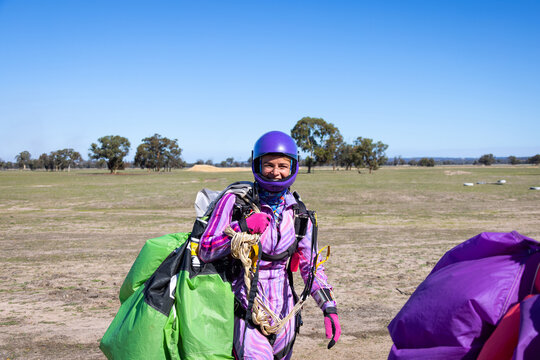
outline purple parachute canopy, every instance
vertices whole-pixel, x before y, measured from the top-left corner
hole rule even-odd
[[[388,329],[394,343],[388,359],[475,359],[485,342],[509,308],[520,301],[533,290],[532,286],[540,261],[540,243],[516,232],[510,233],[482,233],[453,248],[443,256],[428,276],[419,286],[389,325]],[[535,313],[537,317],[533,322],[539,330],[540,314],[538,304]],[[526,349],[533,343],[529,341],[530,345],[522,344]]]
[[[540,295],[536,295],[530,298],[529,298],[521,303],[520,326],[518,344],[514,353],[513,360],[519,360],[536,359],[540,357]]]

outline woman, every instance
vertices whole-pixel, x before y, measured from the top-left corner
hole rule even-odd
[[[293,139],[283,132],[273,131],[262,135],[254,145],[252,168],[255,179],[255,186],[259,196],[261,212],[252,214],[245,219],[249,232],[260,234],[260,242],[263,252],[270,255],[284,253],[296,240],[293,206],[298,203],[288,189],[294,182],[299,169],[297,148]],[[291,359],[298,320],[293,316],[279,332],[272,336],[265,336],[259,327],[241,316],[235,316],[234,343],[234,356],[240,359]],[[232,221],[235,198],[235,194],[227,194],[220,199],[209,221],[208,226],[200,241],[199,256],[203,261],[208,262],[231,255],[231,238],[223,232],[229,225],[237,232],[242,231],[238,221]],[[287,274],[288,258],[276,261],[260,261],[257,291],[266,305],[275,313],[284,318],[294,306],[294,296]],[[329,348],[338,340],[341,332],[335,301],[322,265],[318,266],[311,290],[311,294],[323,312],[327,339],[332,338]],[[316,253],[316,248],[312,250],[312,224],[309,220],[305,235],[298,243],[298,248],[292,260],[299,262],[299,266],[304,282],[308,281],[311,265]],[[239,273],[231,283],[236,298],[245,310],[248,305],[243,274]]]

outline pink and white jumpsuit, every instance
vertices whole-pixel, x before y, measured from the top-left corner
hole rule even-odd
[[[241,318],[235,317],[234,336],[234,352],[236,357],[240,359],[290,359],[292,355],[292,348],[296,333],[296,321],[294,317],[287,324],[273,339],[262,334],[257,327]],[[230,238],[224,234],[224,229],[230,224],[235,231],[241,231],[237,221],[232,221],[232,217],[235,200],[235,194],[226,194],[218,203],[208,223],[207,229],[200,240],[199,255],[202,261],[209,262],[230,255]],[[294,306],[294,299],[287,273],[287,258],[280,261],[271,262],[261,260],[259,266],[258,294],[262,294],[266,304],[278,315],[285,317]],[[269,225],[261,236],[260,240],[263,252],[272,255],[279,254],[287,250],[295,240],[294,215],[293,206],[296,202],[294,196],[287,191],[279,222],[274,219],[272,209],[261,200],[261,211],[270,215],[271,220]],[[307,281],[310,270],[310,259],[317,254],[311,250],[312,224],[309,219],[306,235],[298,242],[299,267],[303,281]],[[322,265],[320,265],[312,285],[311,294],[323,311],[328,307],[337,307],[334,299],[323,298],[323,289],[332,289],[328,282]],[[247,301],[242,269],[237,278],[233,279],[232,286],[235,296],[246,309]]]

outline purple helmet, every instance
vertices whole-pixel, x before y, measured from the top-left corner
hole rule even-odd
[[[272,131],[262,135],[256,142],[252,154],[252,169],[256,182],[264,189],[271,192],[277,192],[282,191],[290,187],[294,182],[299,169],[298,160],[298,150],[295,142],[288,134],[278,131]],[[261,157],[268,154],[280,154],[291,158],[292,162],[290,175],[283,179],[271,179],[262,175],[260,171],[261,169]]]

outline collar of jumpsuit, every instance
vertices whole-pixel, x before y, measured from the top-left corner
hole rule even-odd
[[[286,203],[285,199],[286,197],[287,189],[280,192],[269,192],[263,189],[259,185],[258,191],[261,202],[269,206],[273,212],[274,220],[277,221],[280,219],[281,215]]]

